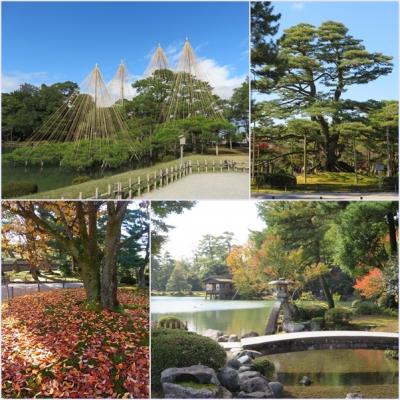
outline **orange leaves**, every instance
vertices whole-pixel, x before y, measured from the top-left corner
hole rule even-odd
[[[378,268],[373,268],[369,273],[358,279],[356,279],[356,283],[353,287],[359,291],[363,297],[369,299],[378,297],[384,290],[385,286],[384,279],[382,271]]]
[[[148,398],[149,362],[148,348],[140,345],[148,333],[149,324],[148,309],[148,296],[143,293],[122,292],[117,295],[122,305],[131,305],[126,313],[102,312],[88,311],[84,306],[85,295],[83,289],[70,289],[35,294],[13,299],[3,311],[2,339],[3,365],[3,397],[21,397],[94,398],[105,397],[110,398],[135,397]]]

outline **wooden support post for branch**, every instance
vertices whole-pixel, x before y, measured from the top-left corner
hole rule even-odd
[[[97,186],[95,189],[95,196],[94,194],[95,199],[98,199],[99,197],[99,189]]]
[[[221,159],[220,161],[220,170],[221,174],[223,170],[223,163]]]
[[[128,188],[131,189],[132,185],[132,178],[129,178],[128,183]]]
[[[138,187],[137,192],[139,197],[141,194],[141,179],[139,175],[138,177]]]
[[[158,189],[157,188],[157,173],[158,172],[154,171],[154,190]]]
[[[111,195],[111,184],[108,184],[107,193],[108,197],[112,196]]]
[[[208,167],[207,160],[205,160],[205,170],[206,174],[208,171]]]
[[[128,192],[128,195],[129,199],[132,199],[133,195],[131,187]]]
[[[147,174],[147,191],[149,194],[150,190],[150,177],[148,172]]]
[[[215,172],[215,161],[213,161],[212,166],[213,172]]]
[[[163,175],[162,177],[163,173],[161,168],[159,172],[160,180],[160,187],[164,186],[163,185]]]
[[[196,161],[197,163],[197,172],[200,173],[200,165],[198,160]]]
[[[167,186],[169,182],[169,178],[168,169],[167,167],[165,171],[166,175],[166,184]]]
[[[174,182],[174,170],[172,166],[170,168],[171,182]]]
[[[189,174],[192,174],[192,162],[193,161],[189,160]]]

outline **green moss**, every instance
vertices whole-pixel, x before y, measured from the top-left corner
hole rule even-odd
[[[217,386],[213,384],[205,384],[193,381],[185,381],[181,382],[175,382],[178,384],[184,387],[186,387],[196,389],[203,389],[212,390],[216,388],[217,388]]]

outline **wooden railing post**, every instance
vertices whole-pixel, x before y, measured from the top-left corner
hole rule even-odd
[[[205,161],[205,171],[207,174],[208,170],[208,165],[207,160],[203,160]]]
[[[221,159],[220,161],[220,171],[222,174],[223,170],[223,163]]]
[[[109,199],[111,196],[111,184],[108,184],[107,193]]]
[[[189,160],[189,174],[192,174],[192,162],[193,161]]]
[[[154,190],[158,189],[157,188],[157,173],[158,172],[154,171]]]
[[[94,194],[95,199],[98,199],[99,197],[99,189],[97,186],[95,189],[95,196]]]
[[[147,174],[147,191],[149,194],[150,190],[150,177],[148,172]]]
[[[215,161],[213,161],[212,166],[213,172],[215,172]]]
[[[141,179],[139,175],[138,177],[138,186],[137,190],[138,196],[139,198],[141,194]]]
[[[199,160],[197,160],[197,172],[200,173],[200,167]]]

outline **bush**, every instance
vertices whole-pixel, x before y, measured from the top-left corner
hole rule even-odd
[[[399,177],[397,176],[393,176],[391,177],[384,177],[382,180],[382,186],[384,190],[390,191],[394,191],[398,189],[398,182]]]
[[[348,309],[340,307],[336,308],[328,309],[325,313],[325,321],[327,325],[340,327],[343,326],[348,325],[349,321],[350,321],[352,316],[352,312]]]
[[[381,313],[381,311],[378,305],[370,301],[361,301],[355,305],[355,313],[361,315],[372,315]]]
[[[172,316],[165,316],[167,317],[163,317],[158,321],[157,326],[159,328],[170,329],[187,330],[186,324],[180,319],[176,317]]]
[[[306,292],[302,292],[299,299],[301,301],[312,301],[316,299],[311,291],[304,291]]]
[[[361,301],[360,299],[357,299],[353,301],[351,305],[352,308],[357,308],[358,304],[362,302]]]
[[[3,185],[2,190],[2,198],[17,198],[26,195],[33,194],[38,192],[38,185],[27,181],[13,181]]]
[[[151,374],[152,390],[160,390],[161,386],[160,377],[163,370],[173,367],[188,367],[194,365],[201,364],[216,370],[220,368],[225,364],[226,358],[226,352],[219,344],[208,338],[199,335],[195,333],[178,330],[174,330],[154,329],[152,333],[151,360],[152,360]]]
[[[91,180],[92,179],[88,176],[84,175],[82,176],[78,176],[73,179],[71,184],[74,185],[75,185],[87,182]]]
[[[300,302],[296,302],[297,313],[296,320],[301,321],[306,321],[319,317],[324,317],[326,310],[327,312],[327,307],[325,304],[319,303],[313,303],[309,304]]]
[[[385,350],[384,353],[385,357],[390,358],[388,359],[393,359],[398,360],[399,358],[398,354],[398,350]]]
[[[262,357],[260,357],[253,360],[251,365],[252,369],[259,372],[263,375],[270,379],[273,377],[273,374],[275,370],[275,367],[273,363],[266,358]]]
[[[256,179],[257,179],[257,185],[262,186],[266,186],[272,188],[276,187],[277,188],[291,187],[296,186],[297,182],[295,176],[289,174],[281,173],[276,173],[274,174],[266,174],[258,175]]]
[[[161,162],[168,162],[176,160],[176,157],[173,155],[165,155],[161,160]]]
[[[137,282],[136,278],[132,276],[128,275],[124,275],[126,276],[122,276],[120,280],[120,283],[128,285],[135,285]]]

